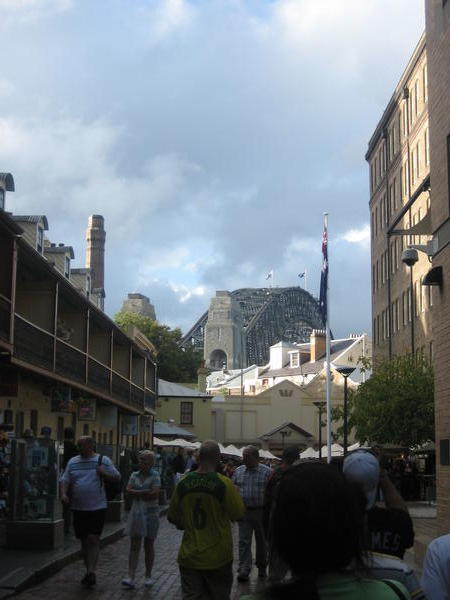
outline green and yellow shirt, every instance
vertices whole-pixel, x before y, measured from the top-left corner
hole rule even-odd
[[[238,491],[229,478],[217,473],[205,473],[192,472],[180,480],[171,499],[168,515],[168,520],[184,531],[182,543],[179,550],[178,559],[179,564],[187,568],[202,570],[218,569],[233,560],[233,547],[230,521],[234,521],[242,518],[245,511],[244,505]]]

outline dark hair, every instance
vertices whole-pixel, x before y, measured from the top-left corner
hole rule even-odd
[[[353,484],[347,481],[334,465],[311,462],[294,466],[284,472],[279,485],[277,498],[271,521],[271,531],[274,549],[289,566],[295,579],[292,583],[272,587],[265,595],[267,599],[301,598],[305,600],[319,600],[316,582],[318,575],[343,570],[351,563],[362,568],[364,520],[364,513],[359,493]]]

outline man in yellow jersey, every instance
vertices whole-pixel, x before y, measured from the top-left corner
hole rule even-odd
[[[229,478],[215,472],[220,460],[220,449],[216,441],[204,441],[199,451],[199,467],[197,471],[189,473],[178,483],[171,499],[168,515],[168,520],[184,531],[182,543],[178,554],[183,600],[229,600],[233,579],[232,569],[233,549],[231,522],[242,518],[245,511],[244,505],[239,493]]]

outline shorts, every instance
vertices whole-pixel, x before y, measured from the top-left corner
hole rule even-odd
[[[104,524],[105,523],[106,509],[99,509],[101,510],[89,511],[73,510],[73,527],[77,538],[82,539],[91,534],[100,536],[103,530]]]

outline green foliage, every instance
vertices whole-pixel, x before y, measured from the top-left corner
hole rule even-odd
[[[129,325],[134,325],[154,344],[157,350],[158,376],[163,379],[174,382],[192,383],[197,381],[197,370],[202,359],[202,355],[198,352],[190,349],[184,350],[178,345],[182,338],[182,331],[178,328],[172,329],[166,325],[162,325],[153,319],[132,313],[126,312],[118,312],[115,317],[115,321],[120,328],[126,331]]]
[[[434,380],[432,367],[429,361],[423,356],[406,355],[383,361],[376,365],[373,375],[355,390],[349,392],[349,430],[354,428],[358,440],[382,444],[391,443],[409,447],[434,439]]]

